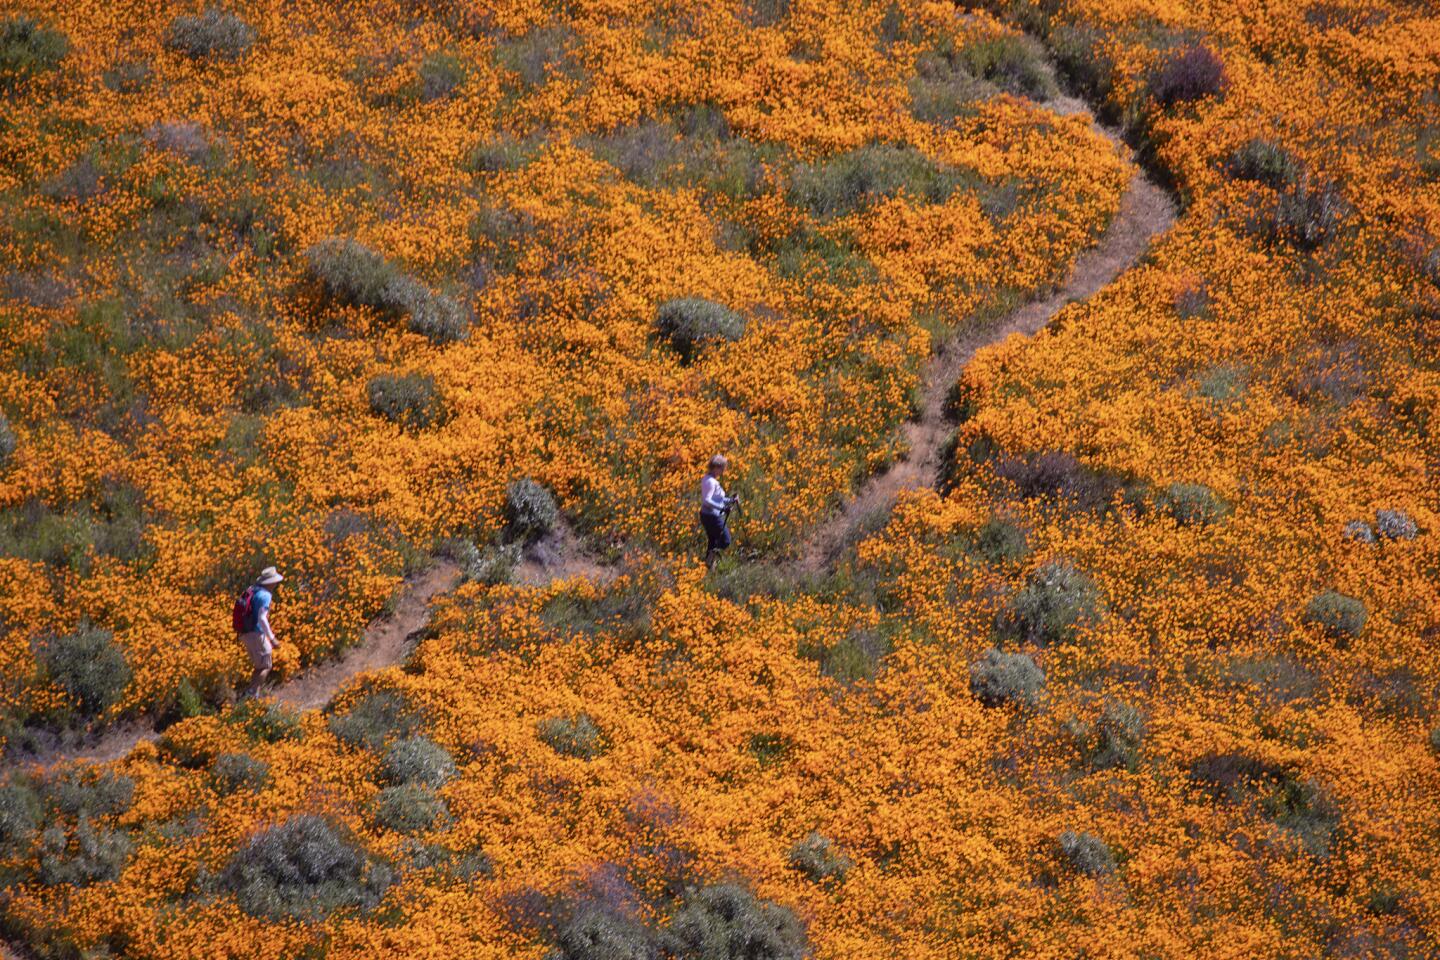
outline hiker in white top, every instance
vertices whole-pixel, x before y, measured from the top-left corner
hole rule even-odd
[[[727,496],[720,480],[727,468],[727,458],[717,453],[710,461],[706,473],[701,482],[701,501],[700,520],[707,537],[707,549],[704,561],[708,569],[712,566],[718,552],[729,547],[732,541],[728,526],[728,515],[733,506],[738,502],[738,498]]]

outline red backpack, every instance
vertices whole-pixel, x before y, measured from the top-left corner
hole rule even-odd
[[[240,634],[250,632],[253,628],[251,622],[251,610],[255,586],[250,586],[235,601],[232,611],[232,625],[235,633]]]

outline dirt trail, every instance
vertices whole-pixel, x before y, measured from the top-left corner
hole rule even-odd
[[[1015,334],[1031,336],[1042,330],[1061,308],[1073,301],[1085,299],[1099,291],[1144,254],[1154,237],[1166,231],[1176,220],[1176,207],[1168,194],[1142,173],[1137,173],[1126,187],[1118,212],[1097,245],[1079,255],[1066,280],[1050,295],[1025,304],[991,327],[962,333],[939,345],[922,372],[922,399],[918,416],[902,425],[902,435],[908,452],[885,472],[867,480],[833,516],[814,531],[803,546],[796,564],[803,572],[816,573],[833,563],[867,519],[889,510],[902,492],[934,486],[951,429],[943,414],[949,390],[978,350]],[[1045,105],[1063,115],[1086,113],[1089,107],[1075,98],[1060,96]],[[1096,129],[1121,150],[1130,155],[1119,131],[1092,121]]]
[[[1051,295],[1025,304],[994,326],[962,334],[939,346],[924,368],[920,414],[902,427],[908,453],[886,472],[867,481],[834,516],[817,528],[805,543],[796,565],[803,571],[818,572],[833,562],[862,522],[880,511],[887,511],[902,492],[932,486],[950,430],[942,412],[948,391],[978,349],[1014,334],[1034,335],[1069,301],[1090,297],[1140,258],[1154,237],[1174,223],[1175,209],[1169,196],[1145,176],[1136,174],[1123,195],[1120,210],[1097,245],[1079,256],[1065,282]],[[361,642],[336,660],[318,664],[267,692],[278,702],[302,710],[321,708],[353,676],[401,662],[409,651],[409,639],[428,622],[430,600],[457,587],[463,574],[453,562],[441,561],[404,582],[393,611],[367,625]],[[516,583],[533,587],[581,576],[604,581],[616,573],[585,553],[579,540],[566,528],[528,549],[513,573]],[[159,737],[152,725],[137,722],[113,728],[91,743],[77,749],[57,749],[23,759],[42,766],[73,760],[101,762],[119,759],[141,742]],[[1083,113],[1087,106],[1073,98],[1057,97],[1046,106],[1063,114]],[[1096,125],[1119,148],[1126,149],[1117,131]]]

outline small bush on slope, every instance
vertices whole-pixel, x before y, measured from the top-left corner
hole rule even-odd
[[[321,815],[297,815],[277,826],[256,833],[233,855],[220,877],[220,885],[235,896],[241,909],[252,916],[272,920],[316,921],[346,909],[373,909],[396,878],[391,868],[368,853],[347,830]]]

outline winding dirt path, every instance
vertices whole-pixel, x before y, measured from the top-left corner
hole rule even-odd
[[[902,427],[907,453],[887,471],[865,482],[836,514],[814,530],[794,563],[801,572],[819,572],[833,563],[866,520],[890,509],[903,492],[933,486],[950,431],[943,414],[947,394],[977,350],[1015,334],[1035,335],[1069,302],[1092,296],[1140,258],[1154,238],[1172,225],[1177,214],[1169,195],[1141,173],[1128,184],[1118,212],[1098,244],[1078,257],[1065,282],[1049,296],[1026,303],[995,325],[963,333],[939,346],[923,369],[920,414]],[[392,612],[369,623],[360,642],[337,659],[318,664],[266,692],[278,702],[303,711],[323,707],[346,682],[359,674],[401,662],[409,652],[411,638],[429,622],[431,600],[458,587],[464,575],[452,561],[440,561],[403,583]],[[528,550],[515,571],[515,582],[533,587],[579,576],[607,581],[616,572],[588,555],[572,532],[564,529]],[[121,758],[141,742],[159,737],[153,726],[139,721],[112,728],[89,744],[73,749],[56,749],[20,759],[43,767],[70,761],[104,762]],[[1089,108],[1079,100],[1061,96],[1046,105],[1064,115],[1083,113]],[[1118,131],[1095,123],[1096,128],[1121,150],[1128,152]]]
[[[868,479],[832,517],[816,528],[802,547],[796,563],[802,572],[817,573],[833,564],[863,525],[879,513],[888,512],[903,492],[934,486],[951,429],[943,413],[949,391],[977,350],[1016,334],[1035,336],[1066,304],[1092,296],[1140,259],[1156,236],[1167,231],[1178,214],[1170,195],[1139,171],[1123,193],[1119,209],[1098,244],[1079,255],[1065,281],[1050,295],[1024,304],[995,325],[964,332],[939,345],[922,372],[922,399],[919,414],[901,427],[907,453],[883,473]],[[1063,115],[1086,113],[1089,107],[1076,98],[1059,96],[1045,106]],[[1091,120],[1096,129],[1121,151],[1134,160],[1119,131]]]

